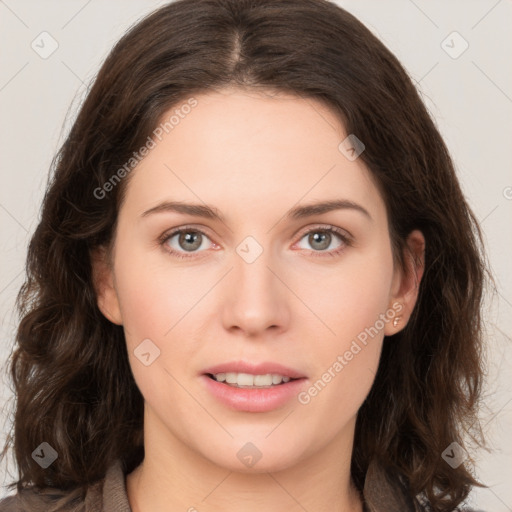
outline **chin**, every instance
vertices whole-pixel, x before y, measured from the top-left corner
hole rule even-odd
[[[276,442],[265,439],[269,431],[268,430],[259,438],[253,435],[239,436],[225,444],[218,444],[216,453],[211,453],[211,445],[205,454],[203,455],[216,465],[227,469],[234,472],[249,474],[275,472],[285,470],[299,463],[303,451],[298,450],[296,442],[285,445],[276,438]],[[300,443],[303,448],[305,443]]]
[[[218,465],[236,473],[247,474],[260,474],[273,473],[285,470],[293,466],[298,462],[293,456],[286,457],[285,454],[279,454],[273,453],[271,458],[266,458],[262,454],[262,458],[256,462],[253,466],[247,466],[237,459],[233,460],[233,459],[218,461],[217,464]]]

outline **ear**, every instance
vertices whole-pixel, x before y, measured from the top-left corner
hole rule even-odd
[[[404,252],[405,269],[396,268],[392,284],[390,296],[389,308],[397,312],[393,320],[386,323],[384,334],[388,336],[395,334],[404,328],[408,322],[418,298],[419,286],[424,273],[425,257],[425,240],[421,231],[417,230],[413,230],[409,235],[406,241],[407,247]],[[399,309],[398,303],[402,307]]]
[[[122,317],[116,290],[115,289],[113,269],[109,261],[107,250],[105,247],[99,247],[90,252],[93,279],[93,283],[96,294],[98,307],[104,316],[113,323],[118,325],[122,325]]]

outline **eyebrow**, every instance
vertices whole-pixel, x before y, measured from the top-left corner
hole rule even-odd
[[[362,213],[371,221],[373,220],[369,212],[362,206],[352,201],[343,199],[333,200],[320,202],[294,207],[287,212],[284,217],[295,220],[323,214],[337,210],[353,210]],[[218,209],[212,206],[204,204],[194,204],[175,201],[165,201],[157,205],[142,213],[141,217],[146,217],[152,214],[167,212],[173,212],[220,221],[224,223],[225,219]]]

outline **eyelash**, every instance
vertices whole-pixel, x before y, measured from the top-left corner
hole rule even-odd
[[[346,247],[352,245],[352,241],[350,237],[345,234],[345,232],[334,226],[331,225],[327,226],[317,226],[305,232],[300,236],[299,241],[307,235],[314,232],[331,233],[337,235],[344,244],[335,250],[327,251],[315,251],[311,250],[311,254],[315,257],[325,257],[329,256],[333,257],[337,256],[344,251]],[[185,226],[164,234],[157,240],[162,247],[167,245],[164,249],[168,254],[179,259],[188,259],[196,257],[193,252],[189,255],[169,248],[167,244],[168,241],[177,234],[186,233],[188,232],[199,233],[209,239],[209,237],[203,230],[190,226]]]

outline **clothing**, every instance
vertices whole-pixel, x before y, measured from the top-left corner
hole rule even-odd
[[[126,490],[126,480],[121,463],[118,459],[108,469],[104,478],[89,487],[85,500],[71,500],[70,496],[58,490],[45,491],[45,498],[29,491],[24,499],[25,505],[21,501],[19,494],[7,497],[0,501],[0,512],[132,512],[130,507]],[[371,463],[368,469],[363,492],[365,512],[430,512],[431,508],[425,498],[420,496],[414,499],[409,496],[403,481],[387,472],[375,463]],[[68,503],[57,506],[57,498]]]

